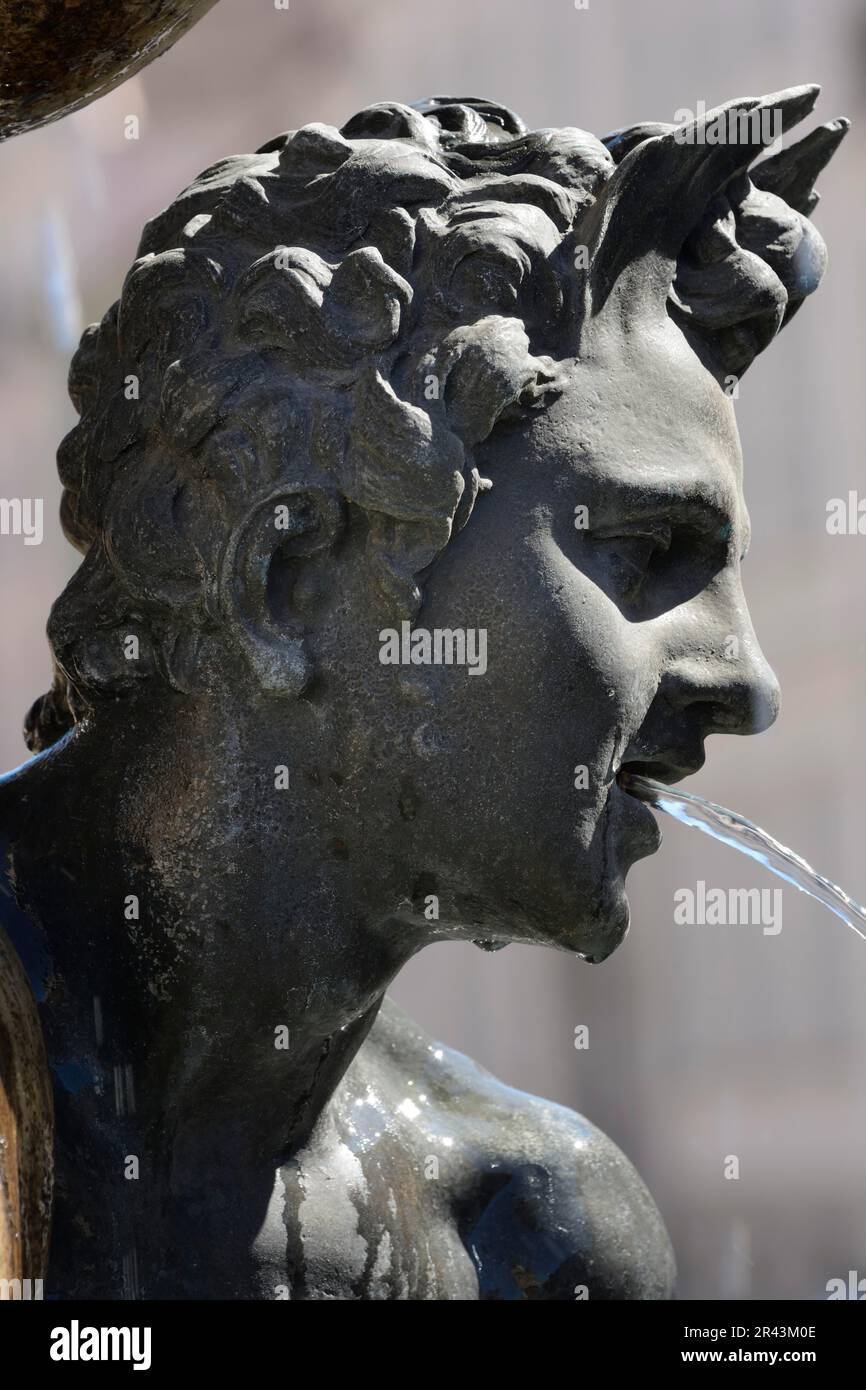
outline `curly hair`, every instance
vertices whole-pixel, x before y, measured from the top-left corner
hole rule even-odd
[[[282,507],[288,533],[309,532],[312,552],[362,516],[370,574],[404,617],[420,604],[418,577],[469,518],[479,493],[493,484],[477,471],[472,451],[504,418],[542,408],[558,387],[560,363],[581,354],[591,325],[618,294],[639,298],[643,312],[668,314],[698,340],[716,374],[741,373],[821,279],[825,247],[806,219],[816,200],[811,184],[844,132],[845,122],[833,122],[746,173],[761,145],[726,146],[684,139],[681,126],[635,126],[602,139],[573,128],[528,131],[513,112],[481,99],[438,97],[412,107],[391,102],[370,106],[341,128],[310,124],[206,170],[146,228],[118,302],[84,334],[71,366],[69,390],[81,419],[58,449],[63,531],[85,559],[51,610],[48,633],[55,661],[54,685],[29,711],[24,737],[34,752],[48,746],[100,699],[119,697],[138,680],[157,677],[180,691],[192,690],[209,643],[231,639],[228,596],[249,529]],[[786,129],[812,108],[817,88],[796,88],[772,97],[727,104],[690,127],[698,135],[720,111],[781,109]],[[298,691],[309,677],[302,632],[296,633]],[[142,646],[138,662],[124,660],[123,641],[133,632]],[[312,495],[320,500],[314,524],[305,510]]]

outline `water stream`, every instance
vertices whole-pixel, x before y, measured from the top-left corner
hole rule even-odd
[[[693,794],[680,791],[639,775],[622,771],[618,775],[619,784],[632,795],[654,807],[736,849],[750,857],[823,905],[843,920],[856,934],[866,941],[866,909],[835,884],[815,871],[808,863],[755,824],[732,811]]]

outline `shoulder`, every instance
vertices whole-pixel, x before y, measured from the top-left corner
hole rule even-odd
[[[477,1253],[484,1297],[568,1300],[657,1300],[673,1297],[675,1265],[671,1243],[657,1207],[635,1167],[611,1139],[581,1115],[566,1108],[504,1087],[509,1092],[510,1114],[503,1115],[502,1096],[497,1103],[498,1119],[488,1140],[490,1175],[486,1197],[474,1212],[469,1241]]]
[[[655,1203],[633,1165],[611,1139],[577,1112],[508,1087],[470,1059],[433,1041],[387,1000],[367,1042],[365,1065],[372,1065],[384,1104],[403,1124],[402,1142],[439,1155],[437,1169],[450,1187],[449,1196],[463,1243],[476,1265],[480,1299],[651,1300],[672,1297],[676,1269],[670,1241]]]

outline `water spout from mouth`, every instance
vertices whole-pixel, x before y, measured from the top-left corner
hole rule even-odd
[[[732,811],[695,795],[677,790],[634,773],[622,770],[616,775],[619,785],[636,798],[672,816],[683,824],[693,827],[744,853],[829,909],[844,921],[857,935],[866,941],[866,909],[828,879],[816,873],[808,863],[755,824]]]

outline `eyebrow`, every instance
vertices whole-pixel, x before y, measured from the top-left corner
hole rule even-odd
[[[718,491],[699,478],[686,479],[676,475],[670,476],[669,487],[662,485],[656,476],[650,485],[636,477],[608,476],[600,484],[599,490],[603,495],[601,506],[596,502],[596,508],[603,513],[606,509],[624,511],[631,516],[688,516],[696,520],[711,516],[721,526],[735,523],[739,510],[733,497],[726,502],[719,500]],[[743,515],[741,520],[746,536],[750,535],[748,517]]]

